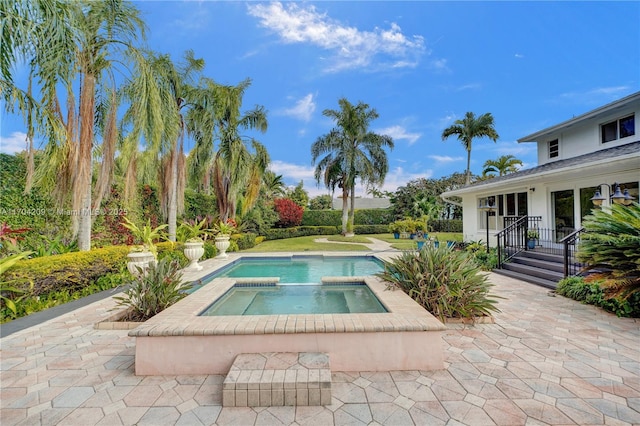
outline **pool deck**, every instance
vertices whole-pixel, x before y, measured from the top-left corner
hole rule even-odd
[[[495,293],[507,299],[500,300],[494,324],[449,325],[444,333],[445,369],[436,371],[333,372],[332,404],[327,406],[287,407],[222,407],[223,375],[134,376],[135,339],[125,330],[96,330],[94,324],[110,316],[116,303],[109,297],[0,339],[1,353],[0,376],[0,425],[15,425],[342,425],[640,425],[640,321],[616,317],[597,308],[559,296],[550,297],[547,289],[495,274],[489,274]]]

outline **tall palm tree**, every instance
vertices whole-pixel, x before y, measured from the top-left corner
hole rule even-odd
[[[523,162],[512,155],[501,155],[498,159],[494,160],[489,160],[485,161],[484,165],[483,176],[496,173],[501,176],[518,171],[520,165],[521,168]]]
[[[447,128],[442,133],[442,141],[455,134],[466,149],[467,153],[466,184],[470,183],[471,177],[470,164],[471,158],[472,142],[474,138],[487,137],[496,142],[499,136],[494,127],[494,119],[491,113],[485,113],[476,118],[474,112],[467,112],[464,119],[455,120],[454,124]]]
[[[355,203],[355,186],[358,177],[366,185],[373,185],[382,184],[388,170],[388,164],[385,148],[393,148],[394,144],[392,138],[386,135],[380,135],[368,130],[370,123],[379,116],[375,109],[371,109],[368,104],[360,102],[356,105],[351,104],[345,97],[338,100],[340,110],[324,109],[323,115],[333,119],[336,123],[336,127],[327,134],[320,137],[311,145],[312,164],[322,156],[315,169],[315,178],[318,183],[324,174],[324,182],[342,184],[343,201],[342,230],[343,235],[350,235],[353,230],[353,219]],[[351,194],[351,210],[348,206],[348,199]]]
[[[235,218],[239,200],[245,211],[256,203],[262,178],[270,161],[265,147],[255,139],[241,135],[241,129],[249,130],[254,129],[264,133],[268,126],[266,111],[262,106],[241,113],[243,95],[251,84],[251,79],[246,79],[235,86],[221,85],[210,79],[204,79],[192,95],[196,106],[188,117],[187,127],[194,136],[196,143],[194,150],[198,157],[190,167],[201,176],[210,177],[217,202],[220,220],[225,221],[229,218]],[[219,143],[217,151],[212,155],[215,138]]]
[[[117,103],[112,95],[115,91],[114,64],[134,61],[135,45],[144,35],[144,25],[136,8],[130,3],[122,0],[65,2],[58,0],[37,0],[33,2],[1,2],[3,21],[2,29],[3,53],[0,60],[3,76],[3,86],[15,89],[6,66],[15,62],[18,53],[28,58],[31,71],[38,78],[43,99],[42,105],[52,113],[64,129],[49,140],[46,152],[48,159],[40,177],[40,182],[54,182],[61,195],[71,194],[72,209],[76,212],[74,224],[80,250],[89,250],[91,245],[92,210],[98,207],[113,171],[114,144],[118,137],[113,126]],[[103,144],[98,152],[102,154],[98,191],[92,204],[92,177],[95,140],[96,118],[103,118]],[[57,90],[64,89],[67,100],[66,121],[58,100]],[[12,90],[13,98],[24,112],[26,97],[17,90]],[[98,95],[105,93],[108,100],[106,113],[99,114]],[[55,27],[45,19],[51,19],[59,28]],[[14,3],[14,8],[7,7],[6,3]],[[50,117],[50,112],[41,114]],[[4,23],[10,23],[8,30]],[[12,32],[8,37],[6,31]]]

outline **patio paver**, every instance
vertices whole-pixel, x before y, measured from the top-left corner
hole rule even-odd
[[[547,289],[495,274],[490,274],[496,293],[505,298],[499,302],[500,313],[495,315],[495,324],[450,325],[444,333],[445,371],[333,372],[332,405],[313,407],[222,407],[223,375],[136,377],[133,372],[135,340],[124,330],[95,330],[93,324],[111,315],[114,299],[104,299],[1,339],[0,396],[0,422],[3,426],[47,424],[118,425],[146,424],[191,425],[282,425],[380,424],[385,425],[513,425],[565,424],[586,425],[640,425],[640,321],[622,318],[560,296],[550,297]]]

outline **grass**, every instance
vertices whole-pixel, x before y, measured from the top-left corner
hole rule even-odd
[[[371,244],[370,237],[390,243],[392,247],[401,250],[416,249],[416,241],[409,239],[395,239],[392,233],[387,234],[357,235],[353,237],[345,237],[341,235],[323,236],[309,236],[278,240],[265,241],[254,247],[242,252],[276,252],[333,251],[369,251],[368,247],[362,244]],[[443,243],[448,240],[462,241],[462,233],[430,233],[429,238],[436,238]],[[330,242],[314,242],[320,238],[326,238]]]

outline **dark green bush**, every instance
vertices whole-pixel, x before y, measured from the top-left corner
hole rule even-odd
[[[459,233],[463,232],[463,227],[462,220],[438,220],[430,219],[429,222],[429,227],[431,232],[452,232]]]
[[[314,235],[335,235],[340,234],[340,226],[299,226],[301,227],[283,228],[276,228],[269,230],[265,236],[267,240],[273,240],[291,238]]]
[[[362,235],[363,234],[383,234],[388,233],[388,225],[354,225],[354,233]]]
[[[556,289],[556,293],[575,300],[600,307],[621,317],[625,317],[640,318],[640,291],[637,290],[622,297],[618,294],[616,294],[615,281],[612,280],[598,279],[587,281],[582,277],[569,277],[560,281]]]
[[[401,289],[427,310],[444,322],[445,318],[464,318],[473,319],[477,317],[486,316],[499,311],[496,305],[498,297],[489,293],[492,286],[488,281],[487,275],[482,273],[472,256],[468,252],[454,250],[443,245],[438,248],[427,246],[418,251],[406,251],[398,257],[385,263],[385,271],[376,275],[389,282],[391,287],[396,287]]]
[[[253,233],[243,233],[241,234],[233,235],[232,238],[236,241],[239,250],[244,250],[252,248],[256,245],[256,239],[257,235]]]

